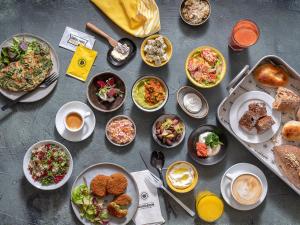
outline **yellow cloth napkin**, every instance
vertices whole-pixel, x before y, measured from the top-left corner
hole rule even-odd
[[[86,81],[86,80],[95,60],[96,56],[97,56],[97,52],[91,49],[87,48],[82,45],[78,45],[75,52],[74,53],[69,66],[67,70],[66,74],[82,81]]]
[[[116,24],[121,28],[130,34],[137,37],[143,38],[155,33],[160,30],[160,23],[159,10],[154,0],[91,0],[92,4],[93,3]]]

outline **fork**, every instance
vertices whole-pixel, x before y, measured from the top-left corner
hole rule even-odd
[[[149,172],[152,177],[148,176],[147,179],[149,182],[157,188],[159,188],[163,190],[179,204],[189,215],[193,217],[195,216],[195,212],[189,208],[180,200],[174,195],[166,188],[164,187],[162,182],[160,178],[159,178],[150,171]]]
[[[7,109],[12,107],[13,106],[25,97],[39,88],[39,87],[46,88],[48,87],[58,79],[58,74],[54,72],[55,73],[50,74],[38,87],[32,90],[25,93],[1,107],[1,110],[4,111]]]

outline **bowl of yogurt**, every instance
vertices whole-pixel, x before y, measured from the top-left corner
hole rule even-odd
[[[176,161],[169,166],[166,173],[166,179],[167,183],[171,190],[172,190],[178,193],[186,193],[191,191],[194,189],[198,182],[198,173],[196,169],[191,163],[184,161]]]
[[[201,119],[205,118],[208,114],[209,110],[209,106],[207,101],[205,98],[199,91],[192,87],[188,86],[182,86],[177,92],[177,101],[181,109],[189,116],[196,119]]]
[[[215,164],[219,162],[225,158],[226,154],[227,139],[222,129],[216,126],[212,125],[202,125],[193,131],[190,135],[188,141],[188,151],[189,155],[193,160],[199,164],[204,165],[211,165]]]

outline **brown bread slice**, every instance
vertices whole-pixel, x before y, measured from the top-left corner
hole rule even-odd
[[[265,116],[261,118],[257,121],[256,126],[256,127],[258,134],[261,134],[265,132],[271,128],[275,123],[275,122],[271,116]]]
[[[258,119],[263,117],[267,115],[267,113],[266,104],[262,102],[252,102],[254,103],[250,103],[248,106],[249,111],[253,112],[256,118]]]
[[[294,92],[293,91],[283,87],[279,87],[277,90],[277,93],[275,97],[275,100],[272,105],[275,110],[286,112],[291,111],[297,110],[300,104],[300,96],[298,95]]]
[[[300,148],[295,146],[289,145],[282,145],[280,146],[276,146],[273,148],[275,159],[276,164],[278,167],[287,178],[292,183],[298,188],[300,188]]]
[[[246,111],[240,119],[239,122],[240,127],[244,129],[247,132],[251,132],[254,128],[258,118],[257,117],[252,111]]]

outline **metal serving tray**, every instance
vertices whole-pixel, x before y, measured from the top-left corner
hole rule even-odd
[[[300,95],[300,75],[283,60],[279,57],[274,55],[267,55],[259,60],[251,70],[247,64],[240,72],[229,84],[227,88],[229,94],[220,104],[218,108],[217,115],[219,122],[244,146],[257,158],[280,178],[296,192],[300,195],[300,190],[295,186],[284,176],[276,165],[274,160],[274,156],[272,150],[275,145],[288,144],[299,146],[299,143],[293,142],[288,142],[282,139],[281,134],[281,129],[283,125],[288,121],[295,119],[295,115],[291,113],[282,113],[282,118],[281,125],[277,133],[269,140],[263,143],[255,144],[248,143],[242,140],[235,134],[231,128],[229,121],[229,113],[232,105],[237,97],[246,92],[256,90],[265,92],[274,97],[276,93],[276,89],[272,88],[264,87],[260,86],[254,79],[252,75],[253,70],[261,64],[266,63],[270,63],[281,66],[283,68],[290,74],[290,78],[287,87]]]

